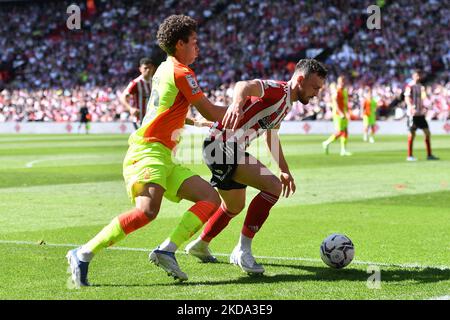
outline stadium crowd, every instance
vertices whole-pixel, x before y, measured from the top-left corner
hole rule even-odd
[[[450,24],[450,10],[443,2],[435,0],[402,0],[385,4],[382,8],[381,30],[370,30],[365,26],[366,8],[374,1],[364,0],[300,1],[281,0],[276,2],[249,0],[242,1],[202,0],[193,7],[188,0],[144,1],[95,1],[95,8],[82,7],[81,30],[69,30],[66,26],[68,1],[50,1],[44,6],[32,3],[18,5],[0,4],[7,10],[0,10],[0,19],[9,23],[0,25],[0,31],[4,36],[0,41],[0,90],[0,121],[77,121],[80,107],[87,106],[92,116],[92,121],[126,121],[129,115],[118,99],[118,95],[132,78],[137,77],[137,62],[143,56],[156,56],[156,31],[160,22],[170,14],[186,13],[199,21],[200,57],[194,66],[200,85],[208,96],[218,104],[226,105],[230,102],[234,81],[256,78],[288,79],[300,54],[309,54],[311,50],[331,50],[325,61],[331,70],[330,83],[340,74],[346,74],[349,81],[350,105],[354,119],[359,118],[365,87],[372,86],[379,105],[379,117],[401,119],[404,115],[404,105],[399,100],[413,68],[420,67],[426,75],[433,75],[434,79],[426,88],[427,96],[424,102],[429,109],[427,119],[448,120],[450,104],[449,89],[450,40],[448,28]],[[328,86],[308,105],[295,104],[286,120],[331,119],[331,92]]]

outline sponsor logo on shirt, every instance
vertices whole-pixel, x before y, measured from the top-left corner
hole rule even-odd
[[[274,127],[272,120],[270,115],[258,120],[258,122],[262,129],[270,129]]]
[[[197,82],[194,77],[190,74],[189,74],[185,76],[185,77],[189,85],[192,89],[192,94],[194,95],[200,92],[201,91],[199,86],[198,86]]]

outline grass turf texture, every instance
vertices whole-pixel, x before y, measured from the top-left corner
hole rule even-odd
[[[194,258],[179,253],[177,260],[190,278],[187,283],[177,284],[161,270],[148,262],[148,252],[166,238],[190,203],[184,201],[177,205],[165,200],[158,218],[148,226],[134,233],[114,248],[135,248],[139,250],[106,250],[96,257],[90,267],[90,281],[95,286],[78,290],[69,289],[66,284],[68,277],[65,255],[71,244],[82,244],[93,236],[115,216],[130,208],[122,179],[121,162],[127,148],[127,136],[119,135],[100,136],[62,135],[0,135],[0,142],[0,266],[0,299],[424,299],[450,295],[450,136],[432,136],[433,152],[442,159],[434,162],[426,161],[423,138],[418,136],[415,142],[415,154],[420,160],[415,163],[406,162],[406,136],[378,136],[375,144],[362,143],[361,136],[350,136],[349,150],[355,153],[352,157],[339,157],[339,142],[332,144],[329,156],[324,155],[320,143],[326,136],[282,136],[283,147],[298,187],[297,193],[288,199],[283,199],[275,206],[260,233],[255,237],[253,251],[267,270],[264,276],[249,277],[238,268],[227,263],[229,257],[219,254],[219,264],[201,264]],[[342,270],[333,270],[320,261],[319,246],[325,237],[334,232],[344,233],[354,241],[356,250],[355,263]],[[212,252],[229,254],[238,239],[245,213],[241,213],[211,244]],[[184,139],[179,152],[182,159],[194,154],[197,164],[187,165],[207,179],[209,170],[199,162],[201,139],[194,142]],[[368,289],[367,264],[360,261],[381,263],[381,289]],[[261,154],[260,159],[274,169],[273,163],[264,151],[253,148],[251,152]],[[247,204],[257,192],[249,187]],[[405,265],[413,263],[423,266],[415,268]],[[193,153],[188,146],[192,144],[196,147]],[[274,257],[289,257],[285,261]],[[56,247],[51,244],[70,244]],[[22,240],[28,243],[11,243]]]

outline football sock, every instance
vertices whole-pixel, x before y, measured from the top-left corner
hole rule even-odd
[[[217,208],[217,206],[213,203],[205,201],[199,201],[187,211],[183,215],[180,222],[177,226],[172,232],[169,237],[159,248],[161,250],[175,252],[180,245],[194,235],[212,215],[213,215]]]
[[[82,261],[89,262],[93,255],[98,253],[100,250],[113,245],[126,237],[130,233],[146,225],[151,221],[143,211],[136,208],[128,212],[122,214],[115,218],[105,227],[91,240],[80,249],[78,258]]]
[[[325,144],[329,144],[336,140],[338,135],[339,134],[334,134],[330,136],[325,142]]]
[[[347,138],[344,134],[343,137],[342,135],[340,139],[341,147],[341,152],[346,152]]]
[[[267,192],[262,191],[253,199],[249,206],[242,230],[243,235],[249,238],[253,238],[255,234],[259,231],[262,226],[267,218],[271,209],[279,199],[279,196],[276,196]]]
[[[431,147],[430,138],[427,138],[426,136],[425,141],[427,151],[427,155],[430,156],[432,155]]]
[[[242,251],[251,252],[251,247],[253,238],[248,237],[241,233],[239,241],[239,245]]]
[[[411,135],[409,135],[408,138],[408,157],[412,157],[413,143],[413,139]]]
[[[170,238],[168,238],[157,248],[160,250],[164,251],[175,252],[176,251],[178,247],[175,243],[170,240]]]
[[[200,237],[204,241],[209,243],[212,239],[216,237],[229,223],[231,219],[237,215],[230,212],[226,210],[222,204],[219,208],[209,220],[206,225]]]

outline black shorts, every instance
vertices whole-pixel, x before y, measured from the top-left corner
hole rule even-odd
[[[425,118],[425,116],[415,116],[411,117],[408,117],[407,124],[409,130],[411,131],[415,131],[418,129],[428,129],[429,127],[427,122]]]
[[[240,161],[245,160],[249,155],[244,149],[234,142],[225,142],[218,140],[211,140],[210,138],[206,138],[203,144],[203,159],[210,170],[212,174],[210,182],[212,186],[222,190],[244,189],[248,186],[239,183],[233,180],[232,177]]]

